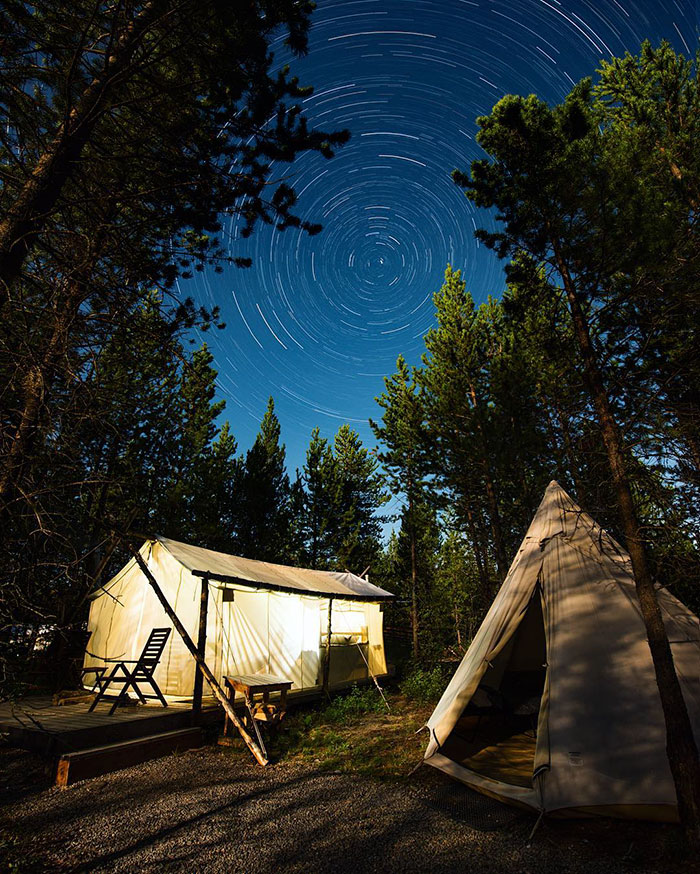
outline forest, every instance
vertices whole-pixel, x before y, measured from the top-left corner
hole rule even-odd
[[[4,3],[0,112],[0,545],[3,557],[0,603],[4,695],[15,689],[18,633],[50,625],[65,642],[85,623],[87,596],[125,561],[126,542],[156,533],[236,555],[320,569],[353,570],[398,595],[386,623],[412,662],[428,669],[460,659],[497,592],[548,483],[554,478],[629,550],[658,671],[674,672],[653,589],[663,585],[696,612],[700,611],[700,242],[700,95],[698,63],[664,43],[604,62],[555,106],[531,96],[505,95],[477,125],[484,158],[452,174],[474,206],[495,211],[498,229],[476,234],[504,263],[507,287],[480,305],[474,301],[457,264],[446,265],[443,287],[432,289],[435,316],[420,363],[399,358],[377,401],[372,426],[378,447],[366,446],[347,423],[330,440],[313,430],[302,469],[291,472],[272,397],[252,446],[240,448],[217,389],[215,356],[194,336],[226,330],[217,310],[205,311],[178,294],[178,280],[232,260],[221,242],[222,216],[241,215],[250,234],[259,222],[319,233],[295,214],[296,193],[286,182],[274,183],[273,164],[312,150],[330,159],[349,133],[308,129],[300,104],[308,90],[287,72],[272,74],[267,41],[283,25],[292,51],[305,50],[311,5],[270,1],[250,6],[250,15],[213,3],[209,15],[160,14],[161,3],[146,4],[132,22],[102,6],[103,20],[84,25],[87,3],[37,2],[35,15],[24,4]],[[401,498],[398,519],[385,515],[390,496]]]

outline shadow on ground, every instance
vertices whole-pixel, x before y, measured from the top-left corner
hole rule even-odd
[[[18,799],[0,812],[9,858],[31,860],[31,866],[15,870],[93,872],[111,871],[254,872],[386,872],[518,872],[572,874],[688,871],[688,862],[677,856],[680,831],[674,827],[612,822],[543,823],[530,847],[527,839],[535,819],[468,790],[432,769],[422,768],[409,780],[368,778],[354,774],[322,772],[312,766],[273,765],[264,770],[223,749],[207,748],[169,757],[76,785],[63,792],[53,789]]]
[[[0,807],[17,802],[38,794],[48,789],[52,784],[50,770],[40,758],[31,753],[6,747],[0,746]]]

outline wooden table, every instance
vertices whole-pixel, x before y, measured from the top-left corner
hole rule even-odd
[[[272,725],[277,725],[283,717],[286,711],[287,692],[292,685],[292,681],[286,678],[264,673],[257,673],[249,675],[228,675],[223,677],[230,702],[234,703],[236,691],[243,694],[248,714],[244,719],[244,723],[249,723],[248,727],[255,732],[264,751],[264,746],[257,723],[262,722]],[[270,703],[270,694],[274,692],[280,692],[279,700]],[[229,719],[226,715],[224,730],[224,736],[228,735]],[[256,702],[253,697],[257,694],[262,694],[262,701]]]

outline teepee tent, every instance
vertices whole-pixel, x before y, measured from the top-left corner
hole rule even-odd
[[[424,760],[484,794],[538,811],[559,814],[602,814],[660,820],[677,820],[675,790],[665,750],[666,728],[628,554],[553,481],[545,494],[505,580],[472,643],[429,720],[430,740]],[[697,741],[700,745],[700,623],[698,618],[664,588],[657,592],[675,664]]]
[[[331,614],[329,684],[331,688],[386,674],[382,604],[394,596],[352,573],[321,571],[274,564],[221,553],[158,536],[142,545],[140,555],[190,637],[197,640],[203,577],[209,580],[205,660],[220,684],[225,675],[268,673],[291,679],[293,691],[320,689],[328,639],[328,619]],[[92,596],[88,625],[90,636],[84,667],[104,666],[104,658],[137,659],[152,628],[173,626],[134,558]],[[167,698],[185,700],[193,696],[195,661],[178,633],[171,633],[154,678]]]

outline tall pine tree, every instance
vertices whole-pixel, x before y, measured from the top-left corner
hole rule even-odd
[[[425,454],[430,452],[428,436],[424,421],[425,412],[415,374],[408,366],[402,355],[398,357],[396,374],[385,379],[385,392],[375,400],[383,410],[382,425],[369,420],[375,436],[387,448],[378,456],[387,473],[392,492],[405,495],[406,505],[402,514],[401,533],[408,543],[412,641],[413,655],[416,660],[419,654],[419,586],[427,587],[427,580],[420,580],[419,542],[420,532],[426,511],[427,496],[425,478],[429,466]]]
[[[286,470],[286,452],[284,444],[280,443],[280,424],[274,410],[274,402],[271,396],[254,444],[246,453],[236,497],[236,510],[238,518],[236,548],[241,555],[255,559],[283,563],[288,560],[293,548],[290,542],[290,524],[292,517],[290,480]]]

